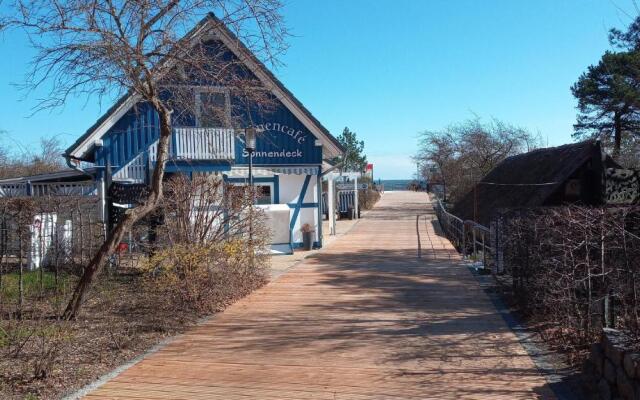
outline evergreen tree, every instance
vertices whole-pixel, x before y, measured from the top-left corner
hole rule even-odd
[[[574,137],[600,137],[607,146],[613,141],[613,158],[619,157],[623,140],[627,135],[638,135],[640,126],[640,52],[634,50],[615,53],[607,51],[597,65],[591,65],[588,69],[571,88],[573,95],[577,98],[579,112],[576,123]]]
[[[342,133],[337,138],[345,149],[345,155],[333,161],[342,163],[342,170],[349,172],[362,172],[365,170],[367,163],[367,159],[364,153],[364,140],[358,140],[355,132],[350,131],[348,127],[345,127]]]
[[[606,52],[597,65],[592,65],[588,69],[571,88],[573,94],[578,100],[578,113],[574,136],[579,137],[587,136],[601,138],[606,147],[612,147],[614,157],[623,161],[637,156],[637,154],[627,154],[636,150],[635,144],[640,138],[640,60],[640,16],[624,31],[614,29],[610,30],[609,41],[619,52]]]

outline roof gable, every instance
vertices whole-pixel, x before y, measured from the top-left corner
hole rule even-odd
[[[207,24],[214,24],[213,31],[223,43],[272,93],[321,143],[324,149],[327,158],[338,156],[344,153],[344,148],[337,140],[311,113],[239,39],[211,12],[203,20],[198,23],[194,29],[185,36],[199,35]],[[102,138],[116,122],[141,100],[139,96],[128,93],[122,97],[77,140],[65,152],[65,156],[81,160],[89,160],[92,156],[91,151],[96,141]]]

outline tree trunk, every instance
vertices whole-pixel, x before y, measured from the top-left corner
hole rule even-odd
[[[614,142],[613,157],[616,161],[620,154],[621,146],[622,126],[621,115],[617,111],[614,115]]]
[[[134,224],[154,210],[162,198],[162,186],[166,160],[168,152],[168,147],[171,134],[171,112],[158,101],[152,102],[159,114],[160,130],[157,152],[157,160],[150,184],[150,192],[148,198],[139,206],[126,212],[123,218],[107,235],[104,242],[96,254],[92,257],[74,291],[73,295],[61,317],[66,320],[75,319],[87,292],[91,287],[95,278],[100,272],[108,259],[115,251],[127,231],[131,229]]]

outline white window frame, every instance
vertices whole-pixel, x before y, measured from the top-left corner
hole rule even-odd
[[[273,182],[255,182],[253,183],[254,187],[263,186],[269,186],[270,190],[270,203],[268,204],[277,204],[274,202],[275,196],[275,192],[274,194],[275,186]],[[232,182],[232,185],[237,186],[243,186],[247,185],[247,183],[239,182]]]
[[[229,90],[223,87],[198,87],[194,89],[195,111],[196,128],[197,127],[201,128],[202,101],[201,96],[204,93],[220,93],[224,94],[225,100],[225,107],[224,118],[227,120],[223,123],[227,126],[213,127],[209,128],[227,128],[231,127],[231,110],[230,95]]]

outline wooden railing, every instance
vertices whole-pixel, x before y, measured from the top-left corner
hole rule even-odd
[[[33,183],[31,186],[31,196],[88,196],[97,195],[97,187],[95,182],[76,182],[74,183]]]
[[[197,160],[231,160],[235,159],[235,134],[234,129],[181,127],[183,128],[174,128],[171,139],[170,148],[170,159]],[[156,162],[157,150],[157,143],[154,143],[149,149],[149,157],[152,162]]]
[[[97,195],[97,187],[95,182],[90,181],[88,182],[74,182],[64,183],[60,182],[48,183],[27,183],[25,182],[0,184],[0,197],[34,197],[57,196],[93,196]]]
[[[26,196],[28,192],[26,183],[6,183],[4,184],[0,184],[0,197],[17,197]]]
[[[218,160],[226,160],[231,161],[235,159],[235,133],[234,129],[179,127],[173,129],[169,149],[168,160]],[[148,174],[149,162],[155,163],[157,159],[157,140],[149,146],[147,150],[137,155],[114,173],[114,180],[129,180],[135,182],[144,182]]]

